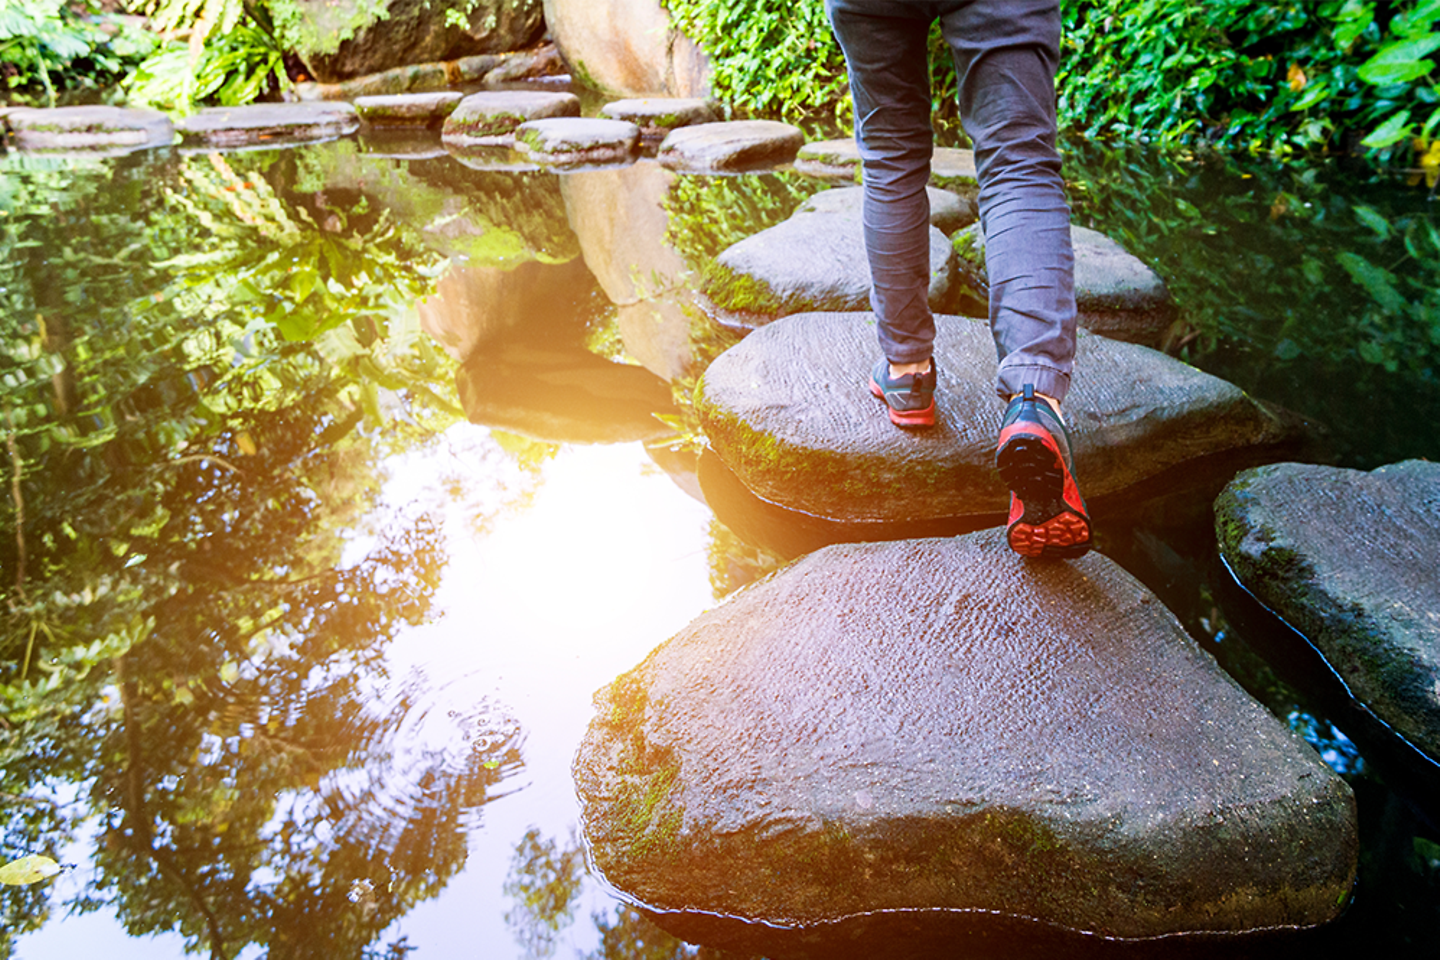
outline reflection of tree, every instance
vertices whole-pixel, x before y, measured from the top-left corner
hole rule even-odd
[[[112,905],[132,933],[179,930],[190,948],[228,959],[253,942],[275,957],[367,955],[377,934],[414,903],[437,892],[465,862],[463,822],[520,763],[517,728],[501,714],[474,717],[449,738],[416,735],[428,720],[414,697],[384,676],[384,651],[401,630],[426,618],[445,554],[438,525],[422,514],[372,523],[382,453],[408,448],[457,416],[435,384],[449,385],[453,364],[419,336],[410,303],[431,284],[435,263],[381,213],[348,215],[319,194],[294,199],[264,178],[269,161],[260,153],[240,163],[200,156],[169,165],[128,161],[65,174],[31,173],[0,186],[0,426],[9,507],[1,518],[0,789],[8,845],[18,853],[55,851],[91,815],[104,827],[83,909]],[[44,918],[44,889],[4,892],[8,939]],[[90,785],[70,806],[50,801],[65,782]]]
[[[575,897],[580,888],[585,867],[583,853],[573,833],[563,850],[555,840],[542,839],[537,828],[531,828],[517,844],[502,892],[514,903],[505,915],[506,923],[529,957],[550,957],[555,951],[557,934],[572,922]]]

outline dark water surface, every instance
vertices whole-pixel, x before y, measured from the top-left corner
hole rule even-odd
[[[568,765],[591,712],[590,695],[720,598],[787,558],[737,539],[701,500],[687,399],[696,372],[733,336],[707,326],[665,294],[729,243],[779,220],[824,183],[786,172],[740,177],[675,177],[646,160],[627,170],[558,175],[416,147],[351,139],[290,149],[211,154],[163,150],[110,159],[0,155],[0,429],[5,433],[0,758],[3,859],[44,852],[68,865],[50,884],[0,889],[0,956],[53,957],[457,957],[662,958],[698,955],[610,896],[586,871]],[[1158,268],[1186,309],[1169,346],[1191,362],[1325,425],[1318,457],[1360,468],[1440,453],[1440,237],[1425,186],[1323,163],[1282,167],[1080,145],[1069,148],[1077,220],[1107,232]],[[1134,517],[1098,518],[1100,547],[1155,589],[1221,664],[1355,785],[1364,847],[1356,903],[1322,943],[1433,957],[1440,925],[1440,837],[1420,817],[1431,781],[1362,730],[1303,649],[1230,592],[1215,560],[1208,501],[1157,499]]]

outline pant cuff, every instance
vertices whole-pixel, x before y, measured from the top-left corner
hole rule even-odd
[[[998,374],[996,389],[1001,399],[1007,401],[1013,396],[1022,392],[1026,384],[1032,385],[1036,393],[1045,395],[1063,403],[1070,385],[1070,375],[1052,367],[1040,365],[1016,365],[1007,367],[1002,364]]]

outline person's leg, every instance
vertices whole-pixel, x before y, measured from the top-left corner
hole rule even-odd
[[[997,447],[996,466],[1012,492],[1006,539],[1013,550],[1026,556],[1077,557],[1090,550],[1091,532],[1087,509],[1073,476],[1073,459],[1059,407],[1070,385],[1076,341],[1069,212],[1055,146],[1056,128],[1054,78],[1058,62],[1060,19],[1057,0],[955,0],[944,5],[941,25],[956,62],[962,120],[975,146],[990,293],[990,320],[999,358],[996,391],[1008,402]]]
[[[1007,401],[1031,383],[1036,393],[1062,401],[1068,389],[1075,346],[1075,309],[1069,215],[1055,144],[1056,128],[1054,77],[1059,55],[1060,19],[1057,0],[960,0],[943,4],[942,28],[957,65],[961,118],[974,144],[980,187],[979,204],[990,290],[990,318],[1000,360],[996,391]]]
[[[888,0],[826,0],[826,9],[847,61],[854,105],[856,137],[864,172],[864,234],[872,281],[871,301],[876,315],[880,346],[890,365],[887,373],[896,378],[929,370],[935,327],[928,303],[929,275],[929,208],[926,193],[931,155],[930,99],[926,47],[929,26],[934,18],[934,4]]]

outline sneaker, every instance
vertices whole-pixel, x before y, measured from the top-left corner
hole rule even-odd
[[[870,390],[874,396],[884,400],[890,419],[894,424],[904,427],[930,426],[934,424],[935,406],[933,398],[937,380],[937,368],[932,357],[929,371],[921,374],[908,374],[895,378],[890,377],[888,360],[882,356],[872,370],[870,378]]]
[[[1076,558],[1085,554],[1091,548],[1091,526],[1086,507],[1073,476],[1071,448],[1063,422],[1047,402],[1037,397],[1031,384],[1009,402],[1003,420],[996,457],[996,468],[1012,492],[1006,538],[1012,550],[1026,557]]]

